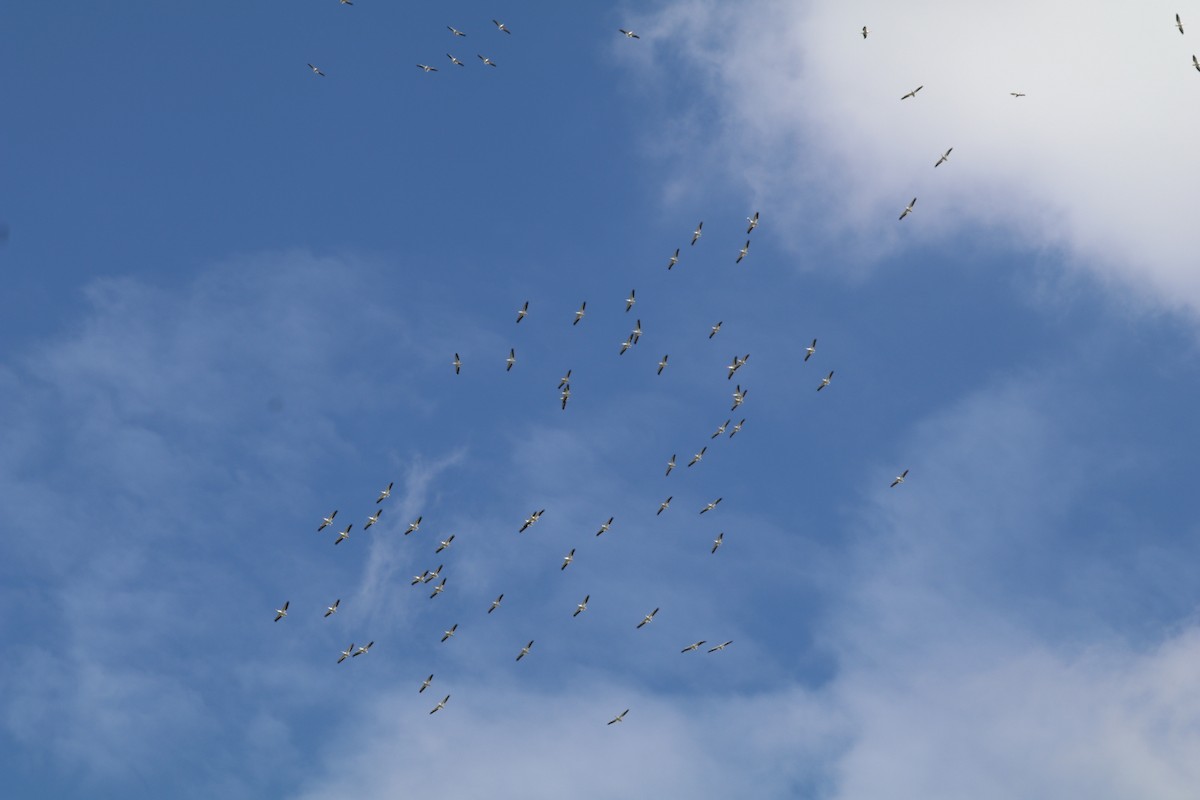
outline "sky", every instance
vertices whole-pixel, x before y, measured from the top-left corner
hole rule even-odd
[[[1200,228],[1197,224],[1200,4],[1013,0],[1007,4],[673,0],[604,4],[297,2],[12,6],[0,29],[6,115],[1,129],[0,514],[0,773],[15,798],[379,798],[426,790],[451,798],[753,797],[852,800],[875,798],[1192,798],[1200,776],[1200,530],[1193,490],[1200,387]],[[369,652],[337,662],[351,641]],[[566,409],[557,385],[571,371]]]

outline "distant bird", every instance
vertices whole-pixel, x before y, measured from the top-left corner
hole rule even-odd
[[[511,31],[502,23],[494,19],[493,18],[492,22],[496,25],[499,30],[504,32],[507,34],[511,34]]]
[[[750,242],[748,239],[745,244],[741,249],[737,258],[735,261],[735,264],[741,262],[746,256],[748,252],[750,246]]]
[[[731,438],[739,432],[743,426],[745,421],[744,417],[741,421],[734,426],[729,435]]]
[[[1193,66],[1200,72],[1200,60],[1198,60],[1196,55],[1193,55],[1192,58]]]
[[[705,640],[701,640],[684,648],[680,653],[684,653],[697,650],[697,649],[707,642]]]
[[[569,388],[570,378],[573,371],[569,369],[561,379],[558,388],[561,389],[565,386]]]
[[[711,501],[698,513],[702,514],[715,509],[716,506],[720,503],[723,498],[719,497],[715,501]]]
[[[344,540],[348,538],[350,530],[352,529],[352,522],[343,530],[338,532],[338,537],[334,543],[335,545],[340,544]]]
[[[410,533],[418,531],[423,518],[422,516],[418,516],[408,527],[404,534],[407,535]]]
[[[939,159],[935,164],[935,168],[939,166],[946,161],[947,161],[949,156],[953,149],[952,147],[945,151]]]
[[[353,4],[352,0],[340,0],[340,4],[349,5],[353,5]]]
[[[276,616],[274,620],[276,622],[283,618],[287,616],[287,613],[290,602],[290,600],[285,602],[281,608],[276,610]]]
[[[424,572],[418,575],[414,575],[410,585],[416,585],[425,582],[425,580],[428,575],[428,570],[425,570]]]
[[[714,439],[718,437],[724,433],[727,428],[727,426],[731,423],[731,419],[727,419],[725,423],[721,424],[716,431],[712,434],[710,438]]]
[[[897,476],[891,484],[891,487],[894,487],[904,482],[909,470],[905,469],[901,474]]]
[[[545,513],[545,509],[532,513],[529,517],[525,519],[523,524],[519,531],[519,532],[523,532],[528,528],[539,520],[541,515]]]
[[[658,362],[658,368],[656,374],[661,375],[662,371],[667,365],[669,357],[669,354],[665,354],[663,359]]]
[[[708,654],[722,650],[732,643],[732,640],[729,640],[708,650]]]
[[[869,34],[869,30],[867,26],[863,26],[862,31],[862,36],[865,40],[867,38]]]
[[[674,453],[668,463],[667,468],[665,475],[669,476],[670,472],[675,468],[676,464],[676,456]]]
[[[510,348],[510,355],[506,359],[506,371],[511,371],[516,359],[515,354],[515,348]]]
[[[341,652],[341,656],[337,661],[337,663],[341,663],[351,656],[355,646],[352,642],[347,649]]]
[[[635,326],[630,335],[630,340],[633,345],[637,344],[643,331],[642,330],[640,319],[638,319]]]
[[[322,524],[318,527],[318,532],[319,532],[332,523],[338,512],[336,510],[328,516],[322,519]]]
[[[923,88],[923,84],[915,89],[904,95],[903,95],[901,99],[915,98],[916,94]]]
[[[822,380],[820,384],[817,388],[818,392],[829,385],[829,384],[834,373],[831,369],[829,374],[824,378]]]
[[[610,725],[622,722],[629,711],[627,708],[626,710],[617,715],[617,716],[606,724]]]
[[[656,515],[660,515],[663,511],[669,508],[670,503],[674,496],[671,496],[661,503]]]
[[[687,466],[689,467],[701,461],[705,452],[707,448],[706,446],[692,457],[694,458],[689,462]]]
[[[454,366],[456,374],[460,374],[461,367],[462,363],[459,354],[455,352],[455,358],[452,364]]]
[[[586,595],[584,599],[581,603],[577,604],[577,607],[572,616],[575,617],[587,609],[589,600],[590,600],[590,595]]]
[[[713,338],[723,325],[723,321],[719,321],[716,325],[710,327],[710,334],[708,338]]]
[[[713,542],[712,550],[709,552],[714,555],[717,550],[723,543],[723,531],[718,536]]]
[[[492,61],[488,58],[482,55],[477,54],[477,56],[484,64],[489,66],[496,67],[496,63]]]
[[[451,26],[447,26],[448,30],[455,36],[461,37],[465,37],[466,34],[459,30]]]
[[[444,591],[447,579],[443,578],[439,584],[435,588],[433,592],[429,597],[433,599]]]
[[[440,576],[440,572],[444,565],[439,565],[438,568],[431,572],[427,572],[423,580],[425,583],[435,580]]]
[[[727,380],[732,378],[733,374],[745,364],[748,359],[749,355],[748,353],[745,357],[740,358],[735,354],[732,363],[726,367],[728,371]]]
[[[703,220],[698,225],[693,234],[690,244],[694,245],[698,239],[702,236],[702,232]]]
[[[378,520],[382,513],[382,509],[377,509],[374,515],[370,516],[365,524],[364,529],[368,529],[375,524]]]
[[[457,628],[457,623],[455,623],[451,629],[444,631],[444,635],[441,640],[443,643],[450,638],[454,636]]]
[[[335,599],[335,603],[328,607],[326,612],[323,616],[327,618],[337,612],[339,608],[340,604],[340,598],[336,600]]]
[[[655,616],[658,612],[660,608],[656,608],[656,609],[643,617],[642,621],[635,627],[639,629],[652,621]]]
[[[500,606],[504,595],[502,593],[492,602],[489,608],[487,613],[490,614]]]
[[[371,641],[367,645],[358,647],[356,651],[354,652],[353,657],[356,657],[367,653],[374,643],[375,642]]]
[[[559,570],[564,570],[573,562],[576,550],[573,547],[572,549],[563,559],[563,563]]]
[[[432,681],[434,677],[434,673],[429,676],[423,681],[421,686],[418,691],[418,693],[421,693],[430,686]]]
[[[618,355],[622,355],[632,347],[632,339],[628,338],[621,343],[621,348]]]
[[[733,403],[731,407],[731,411],[743,404],[745,397],[748,393],[748,390],[741,390],[740,383],[734,393],[732,393]]]
[[[451,54],[447,53],[447,57],[456,65],[461,66],[465,66],[464,62],[461,61]]]
[[[1176,14],[1175,17],[1176,26],[1179,31],[1181,35],[1184,34],[1184,28],[1179,14]]]
[[[439,541],[439,545],[435,551],[435,554],[441,552],[450,546],[455,538],[455,534],[451,534],[446,540]]]
[[[561,404],[562,410],[565,410],[568,401],[571,393],[568,385],[561,392],[560,399],[561,397]]]
[[[614,518],[610,517],[607,522],[606,522],[601,525],[599,530],[596,534],[597,537],[608,531],[612,523]]]
[[[530,640],[526,646],[522,648],[515,660],[520,661],[524,656],[528,655],[533,644],[535,640]]]
[[[1021,92],[1010,92],[1011,93],[1009,94],[1015,98],[1025,97],[1026,95],[1025,93]]]
[[[628,298],[626,298],[626,303],[625,312],[628,312],[633,306],[636,302],[636,297],[635,299],[636,291],[632,289]]]
[[[813,339],[811,344],[806,348],[805,353],[804,361],[806,361],[814,354],[816,349],[817,339]]]
[[[758,226],[759,222],[759,212],[756,211],[753,217],[748,217],[747,219],[748,225],[747,234],[749,234]]]
[[[619,32],[623,34],[628,38],[633,39],[640,39],[640,36],[631,30],[619,29]]]
[[[677,264],[679,260],[680,249],[678,247],[675,252],[671,257],[667,266],[667,269],[670,270],[673,266]]]
[[[581,319],[585,316],[586,302],[585,300],[581,305],[580,309],[575,312],[574,318],[573,325],[577,325]]]
[[[395,482],[390,482],[387,487],[381,490],[380,494],[376,501],[377,504],[390,497],[391,492]]]
[[[528,313],[529,301],[525,301],[522,308],[518,310],[518,314],[517,316],[516,323],[519,323]]]
[[[310,63],[307,66],[311,69],[314,74],[324,77],[325,75],[319,68]]]
[[[444,709],[450,697],[449,693],[442,701],[438,702],[434,709],[429,712],[431,715],[436,712],[440,710]]]
[[[902,213],[899,218],[899,220],[902,220],[911,213],[912,213],[917,199],[918,198],[914,197],[911,202],[907,205]]]
[[[417,66],[427,73],[439,71],[437,68],[429,65],[421,64],[417,64]]]

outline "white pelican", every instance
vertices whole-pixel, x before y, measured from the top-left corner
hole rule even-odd
[[[747,234],[749,234],[758,226],[759,222],[759,212],[756,211],[753,217],[748,217],[747,219],[748,225]]]
[[[1180,15],[1176,13],[1175,20],[1176,26],[1180,33],[1184,35],[1184,28],[1181,21]]]
[[[343,530],[338,532],[338,537],[334,543],[335,545],[340,544],[340,542],[348,538],[350,531],[352,527],[352,522]]]
[[[425,582],[425,579],[428,574],[428,570],[425,570],[422,574],[413,576],[411,583],[411,585],[416,585]]]
[[[745,397],[748,393],[748,390],[740,390],[740,383],[732,396],[733,400],[733,404],[731,407],[731,411],[743,404]]]
[[[590,595],[586,595],[584,599],[581,603],[577,604],[577,607],[572,616],[574,617],[577,616],[584,611],[587,610],[589,599],[590,601]]]
[[[631,331],[630,338],[631,343],[635,345],[637,344],[643,332],[642,329],[640,320],[639,318],[636,322],[635,328]]]
[[[459,354],[455,352],[455,358],[452,364],[454,366],[456,374],[460,374],[461,367],[462,363]]]
[[[350,657],[355,647],[354,643],[351,643],[347,649],[341,652],[341,656],[337,661],[337,663],[341,663],[345,660]]]
[[[450,698],[449,693],[442,701],[438,702],[434,709],[429,712],[431,714],[436,713],[436,712],[445,708],[446,704]]]
[[[670,503],[674,496],[670,496],[660,504],[660,507],[656,513],[656,515],[660,515],[663,511],[669,508]]]
[[[492,22],[496,25],[499,30],[504,32],[507,34],[511,34],[511,31],[502,23],[494,19],[493,18]]]
[[[945,151],[939,159],[935,164],[935,168],[939,166],[943,163],[947,161],[949,156],[953,149],[952,147]]]
[[[748,359],[749,355],[748,353],[744,358],[740,358],[735,355],[731,364],[727,366],[728,373],[727,376],[727,380],[732,378],[733,374],[745,364]]]
[[[867,26],[863,26],[862,31],[862,36],[865,40],[867,38],[869,34],[869,30]]]
[[[561,398],[561,404],[562,410],[565,410],[568,401],[571,393],[568,385],[562,391],[560,396]]]
[[[332,522],[338,513],[336,509],[333,513],[323,519],[321,524],[318,529],[318,533],[319,532],[332,523]]]
[[[678,263],[680,250],[678,247],[675,252],[671,257],[667,266],[668,271],[669,270]]]
[[[580,309],[575,312],[574,318],[573,325],[577,325],[581,319],[585,316],[586,302],[585,300],[581,305]]]
[[[904,482],[909,470],[905,469],[901,474],[897,476],[891,484],[891,487],[894,487]]]
[[[430,686],[434,676],[434,673],[429,676],[423,681],[421,686],[418,691],[418,693],[421,693]]]
[[[696,453],[691,461],[687,464],[688,468],[701,461],[707,448],[705,445],[702,450]]]
[[[382,509],[378,509],[373,515],[369,517],[364,527],[364,530],[369,528],[375,524],[378,520],[382,513]]]
[[[353,658],[363,654],[366,654],[373,645],[374,644],[373,640],[364,646],[359,646],[355,652],[354,651]]]
[[[1193,55],[1192,58],[1193,66],[1200,72],[1200,60],[1198,60],[1196,55]]]
[[[448,639],[454,636],[457,628],[457,623],[455,623],[451,629],[444,631],[444,635],[440,641],[444,643]]]
[[[914,207],[917,199],[915,196],[910,203],[906,206],[899,218],[899,220],[903,220],[906,216],[913,212]]]
[[[610,725],[622,722],[629,711],[627,708],[626,710],[617,715],[617,716],[606,724]]]
[[[690,245],[694,245],[698,239],[702,236],[702,232],[703,220],[698,225],[693,234]]]
[[[461,66],[465,66],[464,62],[461,61],[451,54],[447,53],[447,57],[456,65]]]
[[[916,94],[923,88],[923,84],[915,89],[904,95],[901,99],[915,98]]]
[[[308,66],[312,71],[315,74],[319,76],[325,76],[325,74],[317,67],[310,63],[309,62]]]
[[[539,520],[541,515],[544,513],[545,509],[533,513],[525,519],[523,524],[519,531],[519,532],[523,532],[528,528]]]
[[[572,370],[569,369],[561,379],[558,388],[561,389],[565,386],[569,386]]]
[[[430,596],[431,600],[444,591],[447,579],[443,578],[439,584],[435,588],[433,592]]]
[[[1015,98],[1025,97],[1026,95],[1025,93],[1021,92],[1010,92],[1011,93],[1009,94]]]
[[[748,239],[745,244],[741,249],[737,258],[734,263],[740,263],[746,256],[750,245],[750,241]]]
[[[817,388],[818,392],[829,385],[834,373],[831,369],[829,374],[824,378],[822,380],[820,384]]]
[[[710,553],[714,555],[717,550],[723,543],[723,531],[718,536],[713,542],[713,546]]]
[[[404,534],[407,535],[410,533],[418,531],[423,517],[419,515],[408,527]]]
[[[518,310],[518,315],[516,321],[518,324],[528,313],[529,301],[525,301],[522,308]]]
[[[658,362],[658,368],[656,374],[661,375],[662,371],[667,365],[669,357],[669,354],[666,354],[660,362]]]
[[[515,348],[510,348],[510,355],[506,359],[506,371],[511,371],[516,359],[515,354]]]
[[[809,346],[805,350],[805,354],[804,361],[806,361],[814,354],[816,349],[817,339],[814,338]]]
[[[440,572],[444,565],[439,565],[438,568],[431,572],[427,572],[423,582],[430,582],[437,579],[440,575]]]
[[[427,73],[439,71],[437,68],[429,65],[421,64],[417,64],[417,66]]]
[[[745,421],[744,417],[741,421],[734,426],[729,435],[731,438],[739,432],[743,426]]]
[[[496,63],[490,60],[490,59],[479,54],[477,56],[484,64],[489,66],[496,67]]]
[[[390,497],[394,482],[390,482],[387,487],[381,490],[380,494],[376,501],[377,504]]]
[[[441,552],[450,546],[455,538],[455,534],[452,534],[445,540],[440,541],[438,547],[435,551],[435,554]]]
[[[623,355],[632,345],[632,341],[628,338],[623,342],[621,344],[621,350],[619,351],[619,355]]]
[[[287,616],[287,613],[290,602],[290,600],[285,602],[281,608],[276,610],[276,616],[274,620],[276,622],[283,618]]]
[[[350,5],[354,5],[353,4],[352,0],[340,0],[340,4]]]
[[[732,640],[729,640],[708,650],[709,654],[715,652],[722,650],[732,643]]]
[[[651,612],[649,614],[645,615],[641,622],[635,627],[639,629],[652,621],[655,616],[658,613],[659,609],[658,607]]]
[[[680,653],[685,653],[690,651],[694,651],[698,649],[707,642],[705,640],[701,640],[684,648]]]
[[[524,656],[528,655],[533,644],[535,640],[530,640],[526,646],[522,648],[515,660],[520,661]]]
[[[671,458],[668,463],[667,468],[665,475],[669,475],[669,474],[676,466],[676,454],[673,454]]]
[[[625,311],[628,312],[633,306],[636,302],[636,290],[632,290],[628,298],[626,298],[626,304]]]
[[[709,502],[704,509],[703,509],[698,513],[702,514],[715,509],[716,506],[720,503],[723,498],[719,497],[714,501]]]
[[[723,325],[723,321],[720,321],[715,325],[710,328],[710,334],[708,338],[713,338]]]
[[[631,30],[619,29],[619,32],[623,34],[628,38],[633,39],[640,39],[640,36]]]
[[[502,593],[494,600],[489,608],[487,613],[490,614],[500,606],[504,595]]]
[[[335,600],[335,603],[328,607],[326,612],[323,616],[327,618],[337,612],[339,608],[340,604],[340,598]]]
[[[576,550],[573,547],[570,552],[563,558],[563,563],[559,570],[564,570],[573,562]]]
[[[727,419],[725,423],[721,424],[716,431],[712,434],[710,438],[714,439],[718,437],[724,433],[728,426],[731,422],[731,419]]]
[[[451,26],[447,26],[448,30],[450,30],[453,35],[459,37],[465,37],[466,34],[459,30]]]
[[[610,517],[607,522],[603,523],[595,536],[599,536],[608,531],[612,523],[614,518]]]

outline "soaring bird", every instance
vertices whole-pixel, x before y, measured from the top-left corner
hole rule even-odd
[[[351,643],[347,649],[341,652],[341,656],[336,662],[340,664],[348,658],[351,657],[355,647],[354,643]]]
[[[949,156],[953,149],[952,147],[945,151],[939,159],[935,164],[935,168],[939,166],[946,161],[947,161]]]
[[[423,518],[422,516],[418,516],[408,527],[404,534],[407,535],[410,533],[418,531]]]
[[[439,565],[438,568],[431,572],[427,572],[424,578],[423,582],[430,582],[437,579],[440,575],[440,572],[444,565]]]
[[[705,508],[698,513],[702,514],[715,509],[716,506],[720,503],[723,498],[719,497],[717,499],[706,504]]]
[[[636,302],[636,291],[632,289],[628,298],[626,298],[626,304],[625,311],[628,312],[633,306]]]
[[[805,354],[804,361],[806,361],[814,354],[816,349],[817,339],[814,338],[809,346],[805,350]]]
[[[1192,55],[1193,66],[1200,72],[1200,60],[1198,60],[1196,55]]]
[[[1176,13],[1175,20],[1176,26],[1180,33],[1184,35],[1184,28],[1181,21],[1180,15]]]
[[[433,592],[430,596],[431,600],[444,591],[447,579],[443,578],[439,584],[435,587]]]
[[[743,426],[745,421],[745,417],[741,421],[734,426],[729,435],[730,439],[739,432]]]
[[[744,401],[745,397],[748,393],[748,390],[741,390],[740,383],[732,396],[733,400],[733,404],[731,407],[731,411],[740,406]]]
[[[640,319],[638,319],[635,326],[630,335],[630,340],[633,345],[637,344],[643,332],[642,329]]]
[[[746,256],[748,252],[750,246],[750,242],[748,239],[745,244],[741,249],[737,258],[735,261],[735,264],[741,262]]]
[[[671,458],[668,463],[667,468],[665,475],[669,476],[670,472],[675,468],[676,464],[676,454],[673,454]]]
[[[705,640],[701,640],[684,648],[680,653],[684,653],[697,650],[697,649],[707,642]]]
[[[558,387],[560,390],[564,387],[569,387],[572,370],[569,369],[560,380]]]
[[[423,681],[421,686],[418,691],[418,693],[421,693],[430,686],[432,681],[434,677],[434,673],[429,676]]]
[[[904,95],[903,95],[901,99],[915,98],[916,94],[923,88],[923,84],[915,89]]]
[[[457,628],[457,623],[455,623],[451,629],[444,631],[444,635],[440,641],[444,643],[448,639],[454,636]]]
[[[352,522],[343,530],[338,532],[338,537],[334,543],[335,545],[340,544],[344,540],[348,538],[350,531],[352,527]]]
[[[610,725],[622,722],[629,711],[629,709],[626,709],[611,720],[606,724]]]
[[[502,23],[497,20],[493,19],[493,23],[496,25],[499,30],[504,32],[507,34],[511,34],[511,31]]]
[[[718,536],[713,542],[712,550],[709,552],[714,555],[718,548],[722,546],[723,542],[723,531]]]
[[[429,712],[431,714],[436,713],[436,712],[445,708],[446,704],[450,698],[449,693],[442,701],[438,702],[434,709]]]
[[[324,77],[325,75],[319,68],[310,63],[309,62],[308,66],[312,71],[316,75]]]
[[[655,616],[658,613],[659,609],[658,607],[651,612],[649,614],[645,615],[641,622],[636,626],[639,629],[652,621]]]
[[[461,367],[462,363],[459,354],[455,352],[455,358],[452,364],[454,366],[456,374],[460,374]]]
[[[416,585],[425,582],[425,580],[428,575],[428,570],[425,570],[424,572],[418,575],[414,575],[410,585]]]
[[[909,470],[905,469],[901,474],[896,477],[890,486],[894,487],[904,482]]]
[[[667,266],[667,269],[670,270],[673,266],[677,264],[679,260],[680,249],[678,247],[675,252],[671,257]]]
[[[511,371],[516,359],[515,354],[515,348],[510,348],[510,355],[506,359],[506,371]]]
[[[465,33],[451,26],[447,26],[448,30],[450,30],[453,35],[459,37],[465,37],[466,35]]]
[[[618,355],[622,355],[631,348],[633,343],[631,339],[627,338],[626,340],[621,343],[621,348]]]
[[[332,523],[338,512],[336,510],[328,516],[322,519],[322,524],[318,527],[318,532],[319,532]]]
[[[581,305],[580,309],[575,312],[574,318],[573,325],[577,325],[580,321],[585,315],[586,311],[586,300]]]
[[[561,407],[564,412],[571,393],[568,385],[562,390],[560,395],[561,401]]]
[[[631,30],[619,29],[619,32],[623,34],[628,38],[633,39],[640,39],[640,36]]]
[[[417,64],[417,66],[427,73],[439,71],[437,68],[429,65],[421,64]]]
[[[1021,92],[1010,92],[1011,93],[1009,94],[1015,98],[1025,97],[1026,95],[1025,93]]]
[[[727,375],[727,379],[731,379],[734,373],[744,365],[748,359],[749,355],[748,353],[745,357],[740,358],[735,354],[731,364],[727,366],[728,373]]]
[[[691,461],[686,465],[689,467],[701,461],[707,448],[705,445],[702,450],[696,453]]]
[[[359,646],[355,652],[354,651],[353,658],[367,653],[374,643],[373,640],[364,646]]]
[[[461,61],[451,54],[447,53],[447,57],[456,65],[461,66],[465,66],[464,62]]]
[[[694,245],[698,239],[702,236],[702,232],[703,220],[698,225],[693,234],[690,244]]]
[[[276,616],[274,620],[276,622],[283,618],[287,616],[287,613],[290,602],[290,600],[285,602],[281,608],[276,610]]]
[[[614,518],[610,517],[607,522],[606,522],[601,525],[599,530],[596,534],[597,537],[608,531],[612,523]]]
[[[564,570],[573,562],[576,550],[573,547],[570,552],[563,558],[563,562],[559,570]]]
[[[535,640],[530,640],[526,646],[522,648],[515,660],[520,661],[524,656],[528,655],[533,644]]]
[[[364,529],[368,529],[375,524],[378,520],[382,513],[382,509],[377,509],[374,515],[370,516],[365,524]]]
[[[818,392],[829,385],[834,373],[831,369],[829,374],[824,378],[822,380],[820,384],[817,388]]]
[[[489,608],[487,613],[490,614],[500,606],[504,595],[502,593],[492,602]]]
[[[587,609],[589,600],[590,600],[590,595],[586,595],[584,599],[581,603],[577,604],[577,607],[572,616],[575,617]]]
[[[867,26],[863,26],[862,31],[862,36],[865,40],[867,38],[869,34],[869,30]]]
[[[658,368],[656,374],[661,375],[662,371],[667,365],[669,357],[669,354],[666,354],[660,362],[658,362]]]
[[[482,55],[477,54],[477,56],[484,64],[489,66],[496,67],[496,63],[492,61],[488,58]]]
[[[660,515],[663,511],[669,508],[670,503],[674,496],[670,496],[660,504],[660,507],[656,513],[656,515]]]
[[[525,519],[523,524],[519,531],[519,532],[523,532],[528,528],[539,520],[541,515],[544,513],[545,509],[532,513],[529,517]]]
[[[435,551],[435,554],[441,552],[450,546],[455,538],[455,534],[451,534],[446,540],[439,541],[439,545]]]
[[[387,487],[381,490],[380,494],[376,501],[377,504],[390,497],[391,492],[395,482],[390,482]]]
[[[899,220],[902,220],[911,213],[912,213],[917,199],[915,196],[910,203],[906,206],[899,218]]]
[[[759,222],[759,212],[756,211],[753,217],[748,217],[747,219],[748,225],[747,234],[749,234],[758,226]]]
[[[522,308],[518,310],[518,313],[516,321],[518,324],[528,313],[529,301],[525,301]]]
[[[708,654],[722,650],[732,643],[732,640],[729,640],[708,650]]]
[[[723,321],[719,321],[718,323],[710,328],[710,334],[708,338],[713,338],[723,325]]]
[[[710,438],[714,439],[718,437],[723,434],[732,420],[728,418],[725,423],[721,424],[716,431],[712,434]]]
[[[324,615],[327,618],[337,612],[339,608],[340,604],[340,598],[335,600],[335,603],[328,607]]]

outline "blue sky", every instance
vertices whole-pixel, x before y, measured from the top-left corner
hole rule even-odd
[[[767,797],[842,800],[877,797],[1190,798],[1200,777],[1198,525],[1191,497],[1197,422],[1196,131],[1200,8],[1021,2],[975,11],[937,0],[910,6],[690,0],[634,5],[301,3],[11,9],[0,32],[6,88],[0,258],[9,302],[0,320],[1,635],[0,770],[13,797],[384,797],[431,788],[448,797]],[[753,212],[763,215],[745,261],[734,264]],[[443,564],[444,594],[410,579]],[[376,642],[367,656],[335,663],[349,642]],[[572,395],[564,412],[555,385],[570,368]],[[637,319],[642,341],[617,355]],[[745,417],[737,437],[710,434]],[[732,382],[724,365],[749,352]]]

